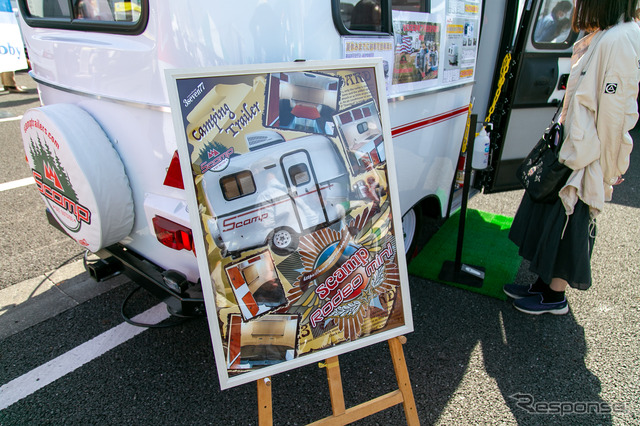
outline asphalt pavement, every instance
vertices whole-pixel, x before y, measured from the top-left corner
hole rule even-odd
[[[408,335],[404,350],[421,424],[513,424],[640,425],[640,252],[637,247],[640,237],[640,149],[635,149],[625,182],[615,190],[614,200],[598,218],[598,232],[592,263],[594,285],[588,291],[568,290],[570,313],[564,316],[529,316],[514,309],[509,303],[415,277],[409,276],[415,331]],[[150,330],[0,412],[0,425],[47,424],[257,424],[255,385],[246,385],[220,392],[206,322],[201,318],[164,330]],[[122,300],[136,286],[124,279],[98,284],[92,283],[77,260],[58,270],[54,267],[32,274],[29,280],[13,283],[0,290],[0,330],[9,330],[9,322],[16,326],[0,337],[0,386],[122,322],[119,313]],[[324,371],[311,365],[273,377],[274,424],[304,424],[331,413]],[[395,380],[386,344],[377,344],[339,357],[347,407],[393,390]],[[474,196],[468,207],[513,216],[523,191]],[[356,424],[404,424],[404,414],[397,406]],[[524,284],[533,280],[524,261],[516,279]],[[138,313],[158,302],[143,297]],[[15,225],[2,222],[2,230]],[[19,319],[32,318],[28,325]],[[40,208],[35,199],[32,209]]]
[[[25,71],[16,73],[16,80],[19,85],[27,87],[27,93],[10,93],[0,90],[0,228],[3,234],[0,240],[0,290],[28,279],[43,275],[78,258],[84,252],[74,242],[49,225],[46,218],[44,206],[35,185],[20,186],[12,189],[2,190],[2,186],[18,182],[31,177],[31,171],[26,161],[20,131],[20,119],[26,110],[40,105],[36,84]]]

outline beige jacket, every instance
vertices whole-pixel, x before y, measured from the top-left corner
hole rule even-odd
[[[560,196],[568,216],[572,213],[579,198],[589,206],[593,217],[603,210],[605,201],[610,201],[613,190],[612,185],[628,168],[633,142],[628,132],[633,128],[638,118],[637,100],[640,77],[640,28],[636,22],[622,22],[611,28],[590,34],[575,44],[571,70],[561,119],[565,127],[565,138],[559,157],[561,161],[573,170],[566,185],[560,190]]]

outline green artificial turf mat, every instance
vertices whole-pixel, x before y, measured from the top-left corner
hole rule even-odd
[[[411,260],[408,270],[410,274],[430,280],[447,284],[503,300],[507,299],[502,290],[503,285],[513,282],[520,266],[522,259],[519,255],[517,246],[507,238],[513,218],[477,210],[467,210],[462,256],[460,261],[464,264],[485,268],[485,276],[482,286],[478,288],[457,283],[443,281],[438,277],[445,261],[454,261],[457,247],[460,211],[450,217],[427,243],[418,255]]]

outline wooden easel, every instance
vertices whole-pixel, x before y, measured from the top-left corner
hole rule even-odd
[[[345,408],[344,397],[339,365],[337,355],[328,359],[322,366],[326,367],[333,415],[316,421],[311,425],[345,425],[401,403],[403,404],[407,422],[409,426],[420,425],[402,346],[407,341],[403,335],[388,340],[389,347],[398,385],[398,389],[348,409]],[[272,426],[273,420],[271,382],[270,378],[265,378],[257,381],[258,408],[259,426]]]

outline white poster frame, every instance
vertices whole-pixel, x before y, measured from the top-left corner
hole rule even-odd
[[[394,232],[390,231],[389,235],[395,243],[395,254],[399,276],[399,296],[402,306],[398,311],[404,323],[393,328],[373,333],[301,356],[272,365],[235,375],[229,374],[225,357],[223,336],[219,327],[218,308],[216,301],[215,285],[210,276],[211,266],[208,259],[203,226],[192,226],[193,236],[212,342],[221,390],[243,384],[342,354],[412,332],[413,328],[406,261],[402,232],[401,213],[398,195],[396,174],[382,61],[378,58],[363,60],[308,61],[304,62],[248,65],[242,66],[207,68],[166,70],[165,74],[182,173],[184,177],[193,176],[185,119],[180,108],[184,103],[179,94],[177,85],[179,80],[232,76],[250,76],[269,75],[273,73],[318,72],[318,73],[343,70],[373,70],[378,97],[377,102],[381,122],[388,178],[388,188],[391,212],[390,219]],[[191,223],[202,225],[194,178],[185,178],[184,183]]]

